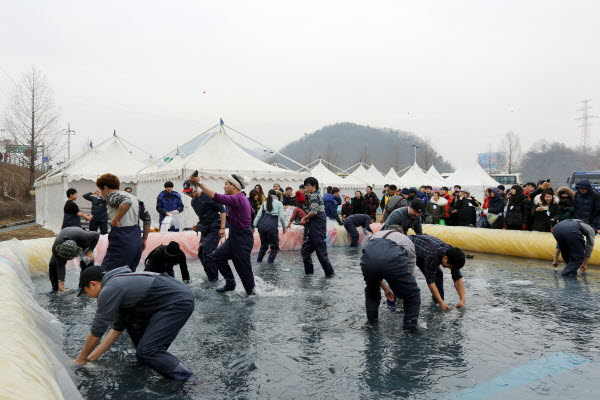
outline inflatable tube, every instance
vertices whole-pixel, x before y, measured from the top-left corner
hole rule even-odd
[[[424,224],[423,229],[424,233],[434,236],[453,246],[466,250],[488,253],[523,257],[548,260],[553,260],[556,243],[552,233],[476,228]],[[600,265],[600,246],[595,246],[589,264]]]
[[[45,271],[39,267],[44,264],[47,271],[47,255],[51,245],[51,241],[25,241],[21,242],[14,240],[0,244],[0,328],[0,399],[82,399],[65,366],[69,357],[62,351],[64,327],[54,316],[46,311],[36,302],[31,294],[33,286],[29,275]]]

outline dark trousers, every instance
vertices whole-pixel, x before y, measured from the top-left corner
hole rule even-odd
[[[344,223],[344,226],[351,239],[351,243],[350,246],[353,247],[358,247],[359,233],[357,229],[351,221],[346,220]]]
[[[580,231],[580,227],[578,221],[569,220],[565,220],[556,225],[552,232],[566,265],[560,275],[565,276],[576,275],[584,260],[585,250],[585,240]]]
[[[324,215],[318,216],[313,217],[305,228],[303,244],[301,248],[301,253],[303,260],[305,270],[305,274],[309,275],[314,273],[314,266],[312,260],[312,253],[317,252],[317,257],[324,271],[326,276],[330,276],[335,273],[328,257],[325,239],[326,239],[326,219]]]
[[[235,283],[235,278],[227,260],[231,259],[238,274],[247,293],[251,293],[253,291],[255,284],[250,257],[254,241],[252,230],[249,228],[243,229],[230,226],[229,231],[229,238],[216,249],[208,258],[213,260],[222,276],[228,281]]]
[[[59,282],[58,275],[57,264],[54,255],[52,255],[49,262],[49,279],[51,283],[53,292],[54,291],[58,291],[58,280]]]
[[[136,355],[139,361],[153,369],[169,379],[178,380],[187,380],[193,373],[176,357],[167,351],[169,347],[194,310],[194,300],[190,299],[177,302],[150,315],[149,318],[127,319],[124,325],[136,349]]]
[[[268,260],[269,263],[273,263],[279,250],[279,240],[278,217],[274,215],[263,214],[258,224],[258,228],[261,244],[257,259],[257,262],[262,262],[268,248],[270,247],[270,252]]]
[[[364,248],[361,260],[361,268],[366,285],[365,290],[365,304],[368,322],[373,323],[378,320],[378,311],[381,300],[381,291],[380,284],[382,280],[386,280],[395,297],[403,299],[404,315],[404,328],[412,328],[417,326],[421,303],[420,290],[413,275],[408,271],[407,252],[389,239],[374,239]]]
[[[102,235],[107,234],[108,230],[108,220],[97,220],[96,218],[92,218],[92,219],[89,223],[89,230],[93,232],[96,232],[99,228]]]
[[[133,271],[135,271],[140,261],[142,252],[142,242],[140,234],[140,229],[138,225],[126,227],[112,227],[108,237],[108,245],[106,253],[101,265],[107,271],[123,266],[127,266]]]
[[[198,252],[198,257],[209,280],[214,280],[218,279],[218,269],[213,259],[209,257],[217,248],[219,244],[220,238],[218,234],[220,227],[220,225],[213,227],[206,227],[206,231],[201,233],[201,237]]]

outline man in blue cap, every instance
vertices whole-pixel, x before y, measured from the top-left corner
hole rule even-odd
[[[135,347],[138,360],[169,379],[183,381],[190,379],[194,374],[181,361],[167,350],[189,318],[194,309],[195,302],[193,293],[187,285],[167,275],[150,272],[133,272],[127,267],[120,267],[107,272],[99,266],[91,266],[81,273],[78,296],[84,293],[97,300],[97,309],[83,349],[75,361],[81,365],[89,361],[95,361],[113,345],[126,328]],[[112,328],[102,343],[101,339],[110,325]]]

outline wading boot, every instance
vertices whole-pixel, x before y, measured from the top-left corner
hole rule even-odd
[[[236,285],[235,281],[231,280],[226,280],[225,286],[222,287],[215,290],[219,293],[222,293],[235,290]]]

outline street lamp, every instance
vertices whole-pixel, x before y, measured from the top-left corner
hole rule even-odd
[[[68,124],[68,128],[61,131],[64,133],[62,134],[67,136],[68,144],[68,155],[67,159],[70,159],[70,137],[71,135],[75,135],[75,131],[70,129],[70,121]]]
[[[414,149],[414,164],[416,164],[417,154],[417,149],[420,147],[416,145],[412,145],[412,146]]]

